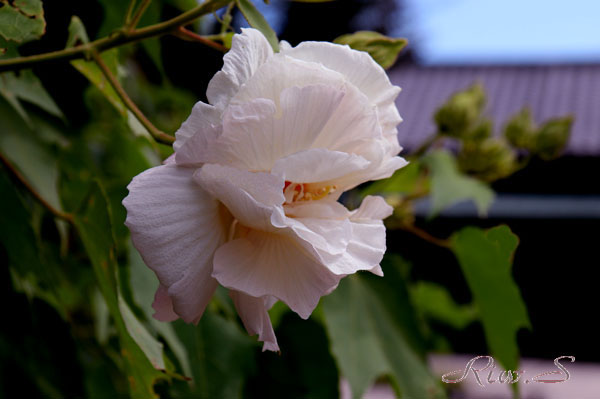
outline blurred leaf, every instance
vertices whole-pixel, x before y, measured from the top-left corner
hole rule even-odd
[[[22,173],[29,182],[45,200],[58,210],[62,209],[57,190],[58,171],[55,151],[47,144],[40,141],[42,136],[53,140],[54,132],[48,132],[50,126],[38,119],[32,122],[35,128],[31,128],[0,98],[0,119],[2,123],[2,134],[0,134],[0,150]]]
[[[535,137],[535,147],[534,152],[541,158],[545,160],[549,160],[557,158],[565,148],[569,138],[574,117],[568,116],[561,118],[553,119],[548,121],[541,126]]]
[[[331,294],[323,298],[322,303],[332,352],[342,373],[348,380],[352,389],[353,398],[362,398],[365,391],[378,377],[389,376],[397,390],[406,398],[442,398],[446,396],[438,383],[429,373],[424,361],[415,350],[416,345],[407,330],[406,315],[399,308],[411,308],[405,295],[400,296],[396,288],[385,281],[393,273],[387,269],[385,279],[373,276],[352,275],[343,279],[337,289]]]
[[[42,3],[41,0],[16,0],[9,2],[6,0],[2,0],[0,10],[0,36],[7,40],[16,42],[23,43],[40,38],[45,32],[45,28],[46,24],[44,19]]]
[[[100,288],[118,333],[124,370],[129,377],[131,398],[158,398],[153,388],[156,381],[167,379],[166,374],[162,373],[152,366],[147,357],[131,335],[127,320],[123,317],[119,303],[119,289],[116,276],[117,264],[115,256],[115,243],[112,229],[109,205],[104,192],[97,182],[93,187],[82,214],[75,214],[75,224],[87,253],[91,261]]]
[[[79,44],[84,44],[89,43],[89,38],[86,31],[85,27],[82,22],[78,16],[72,15],[70,23],[68,27],[68,36],[67,40],[66,47],[67,48],[75,46]]]
[[[457,167],[456,161],[450,153],[444,150],[438,150],[429,153],[425,156],[424,161],[429,168],[431,176],[432,216],[436,215],[442,210],[454,204],[464,200],[473,200],[477,208],[480,215],[484,215],[494,199],[494,192],[485,184],[473,178],[464,175],[460,173]]]
[[[153,271],[145,265],[141,257],[130,241],[129,246],[130,282],[135,302],[139,306],[154,329],[163,337],[181,365],[184,375],[188,376],[193,375],[189,364],[187,348],[182,343],[176,333],[171,323],[162,322],[153,318],[154,310],[152,306],[154,299],[154,295],[158,286],[158,281]]]
[[[359,31],[352,34],[348,34],[340,36],[334,39],[334,43],[342,44],[346,44],[355,50],[368,52],[375,61],[385,69],[390,68],[396,61],[400,52],[409,42],[403,38],[391,38],[376,32],[370,31]]]
[[[408,165],[398,170],[390,177],[386,179],[375,181],[361,191],[361,195],[363,198],[369,195],[386,194],[413,193],[416,189],[420,179],[422,167],[421,163],[417,160],[412,160]],[[428,185],[428,181],[424,181],[424,185]],[[427,186],[421,188],[426,190]]]
[[[425,281],[418,281],[411,289],[411,298],[416,308],[425,318],[435,320],[451,326],[456,329],[461,330],[476,319],[476,311],[473,305],[460,305],[456,304],[448,292],[443,286],[433,283]]]
[[[512,263],[514,252],[518,244],[518,237],[512,233],[507,226],[499,226],[488,230],[484,230],[474,227],[467,227],[454,234],[451,238],[451,247],[458,260],[471,291],[480,316],[491,355],[498,359],[506,369],[514,370],[518,369],[519,353],[516,338],[517,331],[522,327],[531,328],[526,308],[521,297],[519,289],[513,280],[511,273]]]
[[[276,34],[260,12],[256,8],[250,0],[235,0],[238,7],[251,27],[255,28],[262,32],[264,36],[265,36],[275,52],[279,52],[279,46],[278,39]]]
[[[18,76],[13,72],[7,72],[0,75],[0,92],[5,98],[15,109],[31,127],[32,123],[26,112],[20,104],[19,100],[23,100],[36,105],[52,115],[62,118],[63,114],[54,101],[43,87],[40,81],[31,70],[20,71]]]
[[[197,326],[186,324],[179,320],[174,323],[178,335],[188,350],[192,373],[192,379],[189,385],[190,392],[181,396],[199,398],[242,398],[243,388],[246,377],[252,370],[255,361],[254,354],[257,346],[255,341],[246,334],[235,321],[227,320],[207,310],[203,315]]]

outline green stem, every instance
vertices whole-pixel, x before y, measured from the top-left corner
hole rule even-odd
[[[116,78],[102,59],[98,52],[93,52],[92,57],[99,67],[126,107],[130,110],[156,141],[164,144],[171,145],[175,140],[175,138],[163,132],[154,126],[135,104],[127,94]]]
[[[137,1],[135,0],[130,0],[127,11],[126,12],[126,16],[125,20],[124,25],[128,25],[131,19],[132,14],[134,9],[134,7]]]
[[[148,38],[162,35],[170,33],[182,26],[187,24],[202,16],[217,10],[230,2],[227,0],[207,0],[203,4],[166,21],[138,29],[129,31],[123,28],[108,36],[89,43],[51,52],[29,56],[12,58],[0,61],[0,72],[30,68],[44,62],[63,60],[70,60],[84,58],[92,58],[94,52],[101,52],[122,45],[139,41]]]
[[[152,0],[143,0],[143,1],[138,7],[133,17],[130,21],[126,26],[129,31],[133,30],[138,24],[140,20],[147,8],[150,4]]]
[[[174,35],[184,40],[195,41],[222,52],[225,53],[229,50],[226,47],[210,39],[203,36],[197,34],[183,27],[179,27],[178,31],[175,31]]]

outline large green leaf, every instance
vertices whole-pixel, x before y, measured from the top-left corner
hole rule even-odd
[[[346,44],[356,50],[368,52],[376,62],[386,69],[391,67],[396,61],[401,50],[407,45],[408,41],[403,38],[391,38],[376,32],[370,31],[359,31],[352,34],[348,34],[337,37],[333,43]]]
[[[251,26],[261,31],[271,45],[275,52],[279,52],[279,44],[277,36],[262,14],[255,7],[250,0],[236,0],[236,4],[250,25]]]
[[[514,252],[518,244],[518,237],[512,233],[507,226],[500,226],[486,231],[475,227],[467,227],[454,234],[451,238],[451,247],[459,262],[473,296],[475,304],[478,309],[491,355],[498,359],[506,369],[514,370],[518,368],[519,353],[516,338],[517,331],[522,327],[531,328],[526,309],[517,286],[512,278],[511,271]]]
[[[484,215],[491,204],[495,195],[489,186],[475,179],[460,173],[457,166],[455,158],[447,151],[443,150],[439,150],[429,153],[423,160],[429,168],[431,176],[431,186],[432,205],[431,214],[436,215],[442,210],[452,205],[465,200],[470,200],[474,201],[480,215]]]
[[[147,344],[148,335],[140,336],[139,329],[140,325],[131,321],[131,314],[122,314],[123,307],[120,303],[120,292],[117,277],[117,264],[115,256],[115,243],[112,230],[109,204],[103,190],[98,183],[95,183],[83,209],[81,213],[75,215],[75,225],[92,264],[100,290],[103,296],[116,328],[119,338],[122,359],[125,371],[129,378],[131,398],[157,398],[153,386],[158,381],[167,378],[165,374],[153,367],[147,356],[137,343],[143,341]]]
[[[455,303],[450,294],[444,287],[427,281],[418,281],[411,289],[411,298],[416,308],[424,318],[435,320],[451,326],[459,330],[464,328],[476,319],[477,314],[475,308],[472,304],[464,305],[460,305]]]
[[[7,0],[0,0],[0,36],[7,40],[22,43],[40,38],[45,32],[45,28],[46,24],[44,19],[42,3],[41,0],[17,0],[10,2]]]
[[[331,348],[342,374],[348,379],[354,398],[361,398],[366,389],[379,377],[388,376],[404,399],[445,398],[443,390],[439,384],[429,373],[423,359],[419,354],[419,345],[412,337],[414,333],[408,328],[411,324],[407,317],[412,312],[405,290],[398,290],[402,285],[391,284],[392,281],[401,281],[395,269],[385,269],[386,277],[353,275],[344,279],[333,293],[324,298],[322,302],[327,330],[331,343]]]
[[[396,171],[391,177],[373,182],[363,190],[361,192],[361,197],[366,197],[367,195],[388,194],[403,194],[412,193],[418,188],[424,190],[426,190],[428,186],[428,181],[424,179],[420,181],[422,166],[419,161],[413,160],[406,166]],[[423,187],[418,187],[420,183]]]

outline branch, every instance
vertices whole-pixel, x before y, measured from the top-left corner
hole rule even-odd
[[[99,67],[124,104],[136,117],[139,121],[148,131],[157,142],[170,145],[175,141],[175,138],[163,132],[154,126],[135,104],[127,94],[116,78],[97,52],[93,52],[92,57]]]
[[[401,229],[411,233],[426,241],[438,246],[446,248],[450,248],[451,246],[450,240],[446,239],[441,239],[433,236],[424,230],[413,225],[408,225],[400,227]]]
[[[127,31],[127,29],[123,28],[106,37],[84,44],[56,51],[23,57],[17,57],[4,60],[0,60],[0,72],[11,70],[19,70],[25,68],[30,68],[44,62],[63,60],[71,60],[92,57],[94,51],[101,52],[122,45],[139,41],[148,38],[162,35],[170,33],[202,16],[217,10],[230,2],[229,0],[206,0],[203,4],[166,21],[138,29]]]
[[[14,176],[30,193],[36,200],[48,210],[56,217],[60,219],[64,220],[72,224],[74,220],[72,214],[66,213],[62,211],[55,208],[43,198],[27,180],[12,164],[1,152],[0,154],[0,160],[2,163]]]
[[[134,29],[136,27],[147,8],[150,4],[152,0],[143,0],[143,1],[138,7],[133,17],[126,25],[126,29],[130,31]]]
[[[225,53],[229,50],[226,47],[214,41],[197,34],[187,29],[182,26],[180,26],[178,30],[173,33],[176,36],[184,40],[195,41],[222,52]]]

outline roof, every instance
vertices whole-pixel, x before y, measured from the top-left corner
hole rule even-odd
[[[404,64],[390,71],[389,75],[392,83],[401,87],[402,91],[396,101],[400,114],[404,120],[398,127],[400,144],[408,150],[415,148],[436,130],[432,119],[435,110],[447,100],[449,96],[455,92],[466,88],[476,82],[482,83],[487,93],[488,102],[485,114],[492,118],[498,131],[509,118],[525,106],[530,108],[537,123],[550,118],[571,114],[575,116],[572,134],[566,150],[567,154],[581,156],[600,156],[600,65],[549,65],[527,66],[444,66],[426,67],[409,64]]]

